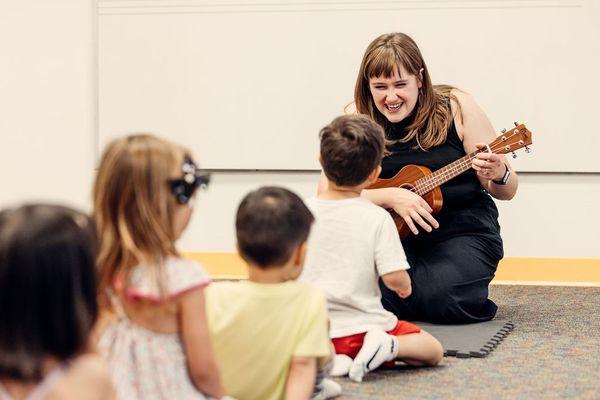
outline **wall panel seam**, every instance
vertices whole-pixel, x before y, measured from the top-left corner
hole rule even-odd
[[[539,0],[518,0],[506,1],[484,0],[410,1],[338,1],[316,2],[279,2],[217,3],[198,0],[186,1],[142,0],[110,1],[106,0],[98,3],[99,15],[134,15],[157,14],[219,14],[264,13],[326,12],[347,11],[382,11],[415,10],[511,9],[534,8],[569,8],[582,7],[584,3],[580,0],[561,0],[557,1]]]

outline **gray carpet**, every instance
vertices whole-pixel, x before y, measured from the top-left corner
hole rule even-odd
[[[420,322],[415,322],[420,328],[426,331],[436,338],[443,346],[445,356],[454,356],[460,358],[466,358],[475,357],[482,358],[490,354],[506,337],[514,329],[514,323],[496,318],[494,320],[470,324],[452,325],[443,325]]]
[[[337,379],[345,392],[339,399],[550,399],[557,398],[600,399],[600,288],[548,287],[524,286],[491,286],[491,296],[500,307],[496,318],[514,321],[516,327],[496,349],[485,358],[458,359],[453,357],[445,357],[441,365],[434,368],[405,368],[377,371],[366,376],[362,384],[354,383],[347,378]]]

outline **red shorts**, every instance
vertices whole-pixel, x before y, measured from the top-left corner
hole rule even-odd
[[[354,359],[358,353],[362,346],[366,332],[332,339],[336,354],[345,354]],[[398,336],[421,332],[421,329],[417,326],[409,322],[401,320],[398,320],[397,325],[391,330],[387,331],[388,334]]]

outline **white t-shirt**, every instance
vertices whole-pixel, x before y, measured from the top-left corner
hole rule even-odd
[[[306,260],[300,280],[312,283],[324,290],[327,298],[330,323],[330,337],[335,338],[361,333],[373,328],[379,328],[387,331],[393,329],[397,322],[396,316],[381,306],[381,294],[378,284],[378,277],[392,272],[409,268],[395,224],[388,212],[364,198],[358,197],[344,200],[326,200],[315,198],[308,199],[306,203],[316,218],[310,234]]]

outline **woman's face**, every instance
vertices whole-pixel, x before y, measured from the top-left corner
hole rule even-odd
[[[403,66],[399,66],[400,74],[397,68],[392,77],[386,78],[384,76],[369,78],[369,88],[377,110],[392,123],[400,122],[411,114],[416,104],[421,84],[421,72],[419,76],[407,73]]]

